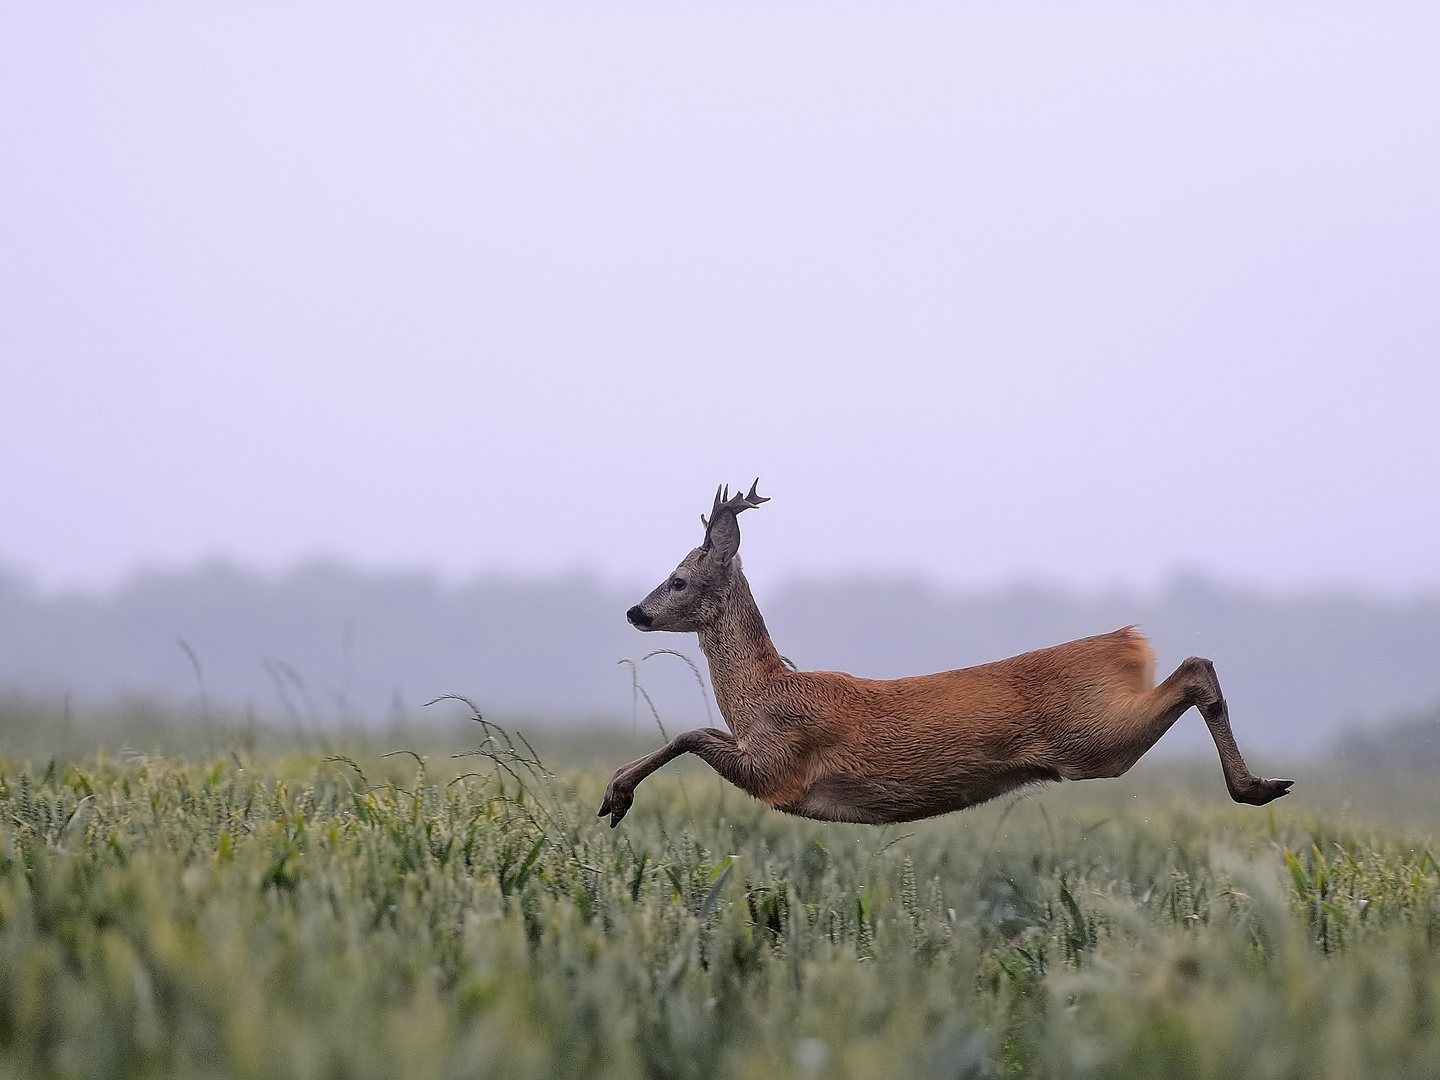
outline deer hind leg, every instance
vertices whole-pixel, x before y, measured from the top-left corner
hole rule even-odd
[[[1217,747],[1228,791],[1234,802],[1263,805],[1286,794],[1294,782],[1287,779],[1261,779],[1250,772],[1235,742],[1224,697],[1212,663],[1207,659],[1192,657],[1184,661],[1161,685],[1139,697],[1122,728],[1124,735],[1120,742],[1110,748],[1106,763],[1119,769],[1099,775],[1120,775],[1132,765],[1193,705],[1198,708]]]
[[[683,732],[664,747],[617,770],[609,784],[597,816],[610,815],[612,828],[617,827],[632,805],[635,787],[652,773],[685,753],[695,753],[725,779],[747,791],[753,791],[755,784],[754,765],[729,732],[713,728],[704,728]]]

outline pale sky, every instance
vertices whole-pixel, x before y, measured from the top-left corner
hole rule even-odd
[[[546,574],[583,568],[624,581],[657,581],[698,539],[715,483],[760,481],[774,502],[742,519],[751,578],[897,570],[968,588],[1031,578],[1082,588],[1153,585],[1182,568],[1271,589],[1440,590],[1440,14],[1433,3],[1205,3],[1176,4],[65,4],[0,3],[0,564],[52,587],[109,585],[139,567],[181,567],[217,556],[274,571],[320,556],[368,567]]]

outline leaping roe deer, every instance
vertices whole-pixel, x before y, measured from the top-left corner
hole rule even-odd
[[[983,665],[917,677],[875,681],[838,672],[791,671],[774,647],[737,557],[740,541],[737,515],[766,501],[752,486],[748,494],[717,493],[701,545],[689,553],[670,576],[626,615],[642,631],[696,632],[710,669],[716,700],[730,731],[709,728],[687,731],[657,751],[616,771],[598,812],[616,826],[632,806],[636,785],[680,754],[695,753],[732,784],[780,811],[814,819],[879,824],[914,820],[969,807],[1034,781],[1118,777],[1127,771],[1191,706],[1197,707],[1215,741],[1229,794],[1236,801],[1260,806],[1288,793],[1292,780],[1259,778],[1249,771],[1234,741],[1224,698],[1211,661],[1192,657],[1155,686],[1153,650],[1133,626]]]

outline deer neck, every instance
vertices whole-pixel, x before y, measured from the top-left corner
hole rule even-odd
[[[699,632],[699,644],[709,664],[712,685],[722,714],[731,728],[738,735],[742,726],[759,711],[760,690],[785,671],[785,666],[773,644],[743,572],[737,566],[734,580],[718,618]]]

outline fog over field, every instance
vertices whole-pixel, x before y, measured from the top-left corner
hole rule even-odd
[[[780,649],[801,666],[885,676],[953,668],[1136,622],[1153,636],[1163,669],[1192,653],[1215,659],[1244,745],[1310,750],[1342,728],[1432,707],[1440,697],[1440,86],[1440,15],[1434,5],[1312,4],[767,4],[188,4],[0,5],[0,568],[0,686],[20,699],[83,712],[128,694],[309,724],[413,718],[432,695],[462,691],[495,715],[544,722],[633,721],[629,659],[690,641],[634,633],[622,614],[693,545],[716,483],[760,483],[774,502],[744,520],[746,567]],[[659,655],[640,671],[668,725],[707,721],[705,701],[682,662]],[[1161,742],[1166,750],[1205,745],[1193,718]]]
[[[13,574],[0,583],[0,692],[90,710],[132,693],[188,708],[208,707],[312,726],[418,719],[424,701],[444,693],[465,693],[493,716],[547,724],[654,724],[642,699],[636,700],[624,657],[638,661],[653,649],[677,649],[706,669],[691,635],[642,635],[624,623],[623,612],[645,592],[582,576],[523,579],[494,576],[457,584],[422,574],[375,574],[324,564],[269,577],[218,565],[203,569],[137,577],[115,590],[58,594],[38,591]],[[1383,601],[1336,593],[1269,596],[1182,577],[1153,593],[1086,594],[1036,586],[965,592],[928,585],[915,578],[854,577],[797,581],[757,590],[777,647],[800,667],[890,677],[970,665],[1136,622],[1152,637],[1163,673],[1188,654],[1215,659],[1243,744],[1273,752],[1317,752],[1347,725],[1366,726],[1440,702],[1440,599]],[[641,663],[641,683],[670,726],[705,722],[712,708],[681,661],[663,654]],[[1207,747],[1203,726],[1191,717],[1160,744],[1169,751]]]

